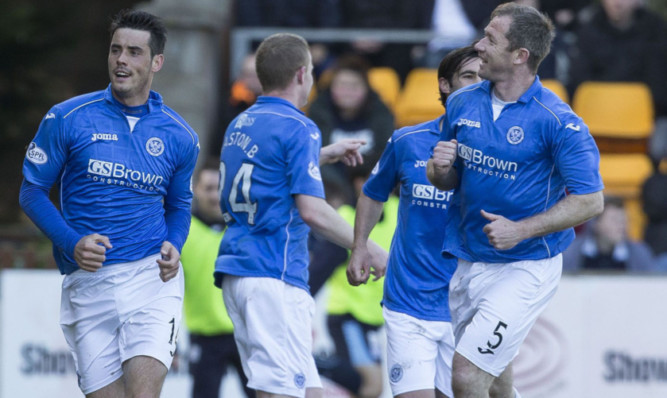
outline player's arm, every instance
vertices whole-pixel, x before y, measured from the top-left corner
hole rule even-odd
[[[437,188],[445,191],[453,189],[458,185],[458,174],[453,166],[457,156],[457,140],[451,140],[449,141],[439,141],[433,149],[433,154],[427,164],[427,176],[430,182]]]
[[[307,195],[299,194],[295,196],[295,201],[301,217],[313,230],[332,242],[338,245],[349,249],[353,249],[354,229],[323,199],[318,197]],[[370,272],[377,278],[383,276],[386,270],[387,252],[378,245],[371,241],[371,243],[368,247],[372,259]]]
[[[602,212],[604,204],[602,190],[594,193],[581,195],[573,194],[568,195],[545,212],[514,222],[500,215],[489,213],[482,209],[481,215],[491,222],[483,229],[492,245],[499,250],[511,249],[523,240],[542,236],[576,226],[598,215]]]
[[[167,228],[167,237],[160,249],[161,258],[157,260],[160,270],[160,278],[165,282],[178,275],[180,257],[180,253],[185,242],[190,228],[191,218],[191,203],[192,199],[191,180],[199,152],[199,145],[196,141],[184,155],[183,159],[173,175],[164,201],[165,215],[165,221]]]
[[[92,273],[102,267],[105,257],[106,249],[113,247],[107,236],[96,234],[84,236],[78,233],[68,225],[61,214],[49,198],[49,189],[45,187],[24,180],[20,189],[19,202],[26,214],[53,243],[57,247],[63,250],[76,261],[77,265],[82,269]]]
[[[370,198],[362,192],[357,202],[354,231],[354,239],[352,251],[350,259],[348,263],[347,272],[348,282],[355,286],[365,282],[369,279],[372,258],[369,252],[368,245],[368,241],[370,233],[381,217],[383,209],[383,203]]]
[[[363,163],[363,158],[359,150],[362,146],[366,144],[366,140],[356,139],[344,139],[340,141],[321,148],[319,164],[321,165],[341,161],[348,166],[354,167]]]

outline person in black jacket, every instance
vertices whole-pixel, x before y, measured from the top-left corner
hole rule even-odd
[[[646,83],[651,89],[656,107],[656,116],[667,116],[667,79],[664,73],[663,66],[667,60],[667,24],[660,16],[643,7],[641,0],[602,0],[599,4],[593,5],[581,12],[580,25],[575,31],[577,42],[571,55],[568,87],[571,95],[580,83],[591,80],[602,81],[638,81]]]
[[[339,58],[336,66],[332,69],[330,85],[320,92],[309,109],[309,117],[315,122],[322,132],[322,145],[326,146],[346,138],[364,139],[367,143],[360,149],[363,156],[363,164],[355,167],[345,167],[339,170],[343,173],[353,182],[357,180],[362,181],[370,172],[382,154],[385,144],[390,137],[394,129],[394,117],[391,111],[371,88],[368,79],[368,65],[363,58],[353,55],[347,55]]]

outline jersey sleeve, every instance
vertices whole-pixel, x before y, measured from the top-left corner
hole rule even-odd
[[[321,145],[321,135],[318,129],[313,125],[305,125],[299,124],[295,129],[294,133],[290,136],[285,144],[286,161],[287,168],[286,173],[289,183],[290,195],[303,194],[323,198],[325,197],[323,185],[319,165],[319,160]]]
[[[442,124],[442,129],[440,133],[439,141],[449,141],[456,138],[456,126],[451,124],[449,116],[451,112],[445,114],[444,120]],[[457,156],[454,162],[453,167],[457,174],[460,181],[461,175],[461,170],[463,170],[461,157]],[[433,148],[431,148],[430,154],[433,155]],[[457,147],[457,154],[458,152],[458,145]],[[450,104],[448,101],[448,105]]]
[[[588,128],[581,119],[573,115],[556,128],[551,138],[552,144],[552,153],[557,169],[564,180],[569,193],[576,194],[589,194],[599,191],[604,188],[599,169],[600,155],[594,140],[590,134]]]
[[[53,107],[45,116],[41,122],[36,135],[29,145],[25,157],[23,165],[23,174],[25,179],[30,183],[44,187],[49,188],[57,181],[66,162],[68,154],[68,146],[64,127],[63,129],[64,119],[57,107]]]
[[[366,196],[377,201],[386,202],[389,196],[393,190],[399,178],[398,174],[399,170],[396,152],[396,146],[393,136],[387,143],[381,157],[373,169],[367,181],[363,187],[363,191]]]
[[[167,240],[173,244],[180,253],[188,234],[191,218],[190,213],[192,197],[192,184],[191,180],[198,156],[200,148],[197,136],[194,133],[195,141],[188,149],[182,152],[182,156],[169,185],[164,203],[165,211],[165,220],[168,231]]]

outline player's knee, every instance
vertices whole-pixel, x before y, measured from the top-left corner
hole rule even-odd
[[[476,382],[474,375],[470,372],[464,370],[452,371],[452,389],[455,396],[459,396],[471,391]]]
[[[452,388],[455,396],[472,396],[471,394],[482,391],[488,391],[493,381],[493,376],[476,367],[473,363],[457,353],[454,358],[452,373]]]

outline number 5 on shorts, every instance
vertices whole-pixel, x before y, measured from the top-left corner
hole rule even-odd
[[[491,343],[491,341],[487,341],[487,348],[478,347],[478,351],[482,354],[494,354],[493,350],[497,348],[503,342],[503,337],[499,330],[501,328],[507,329],[507,324],[501,321],[499,321],[493,333],[497,337],[498,341],[494,344]]]

